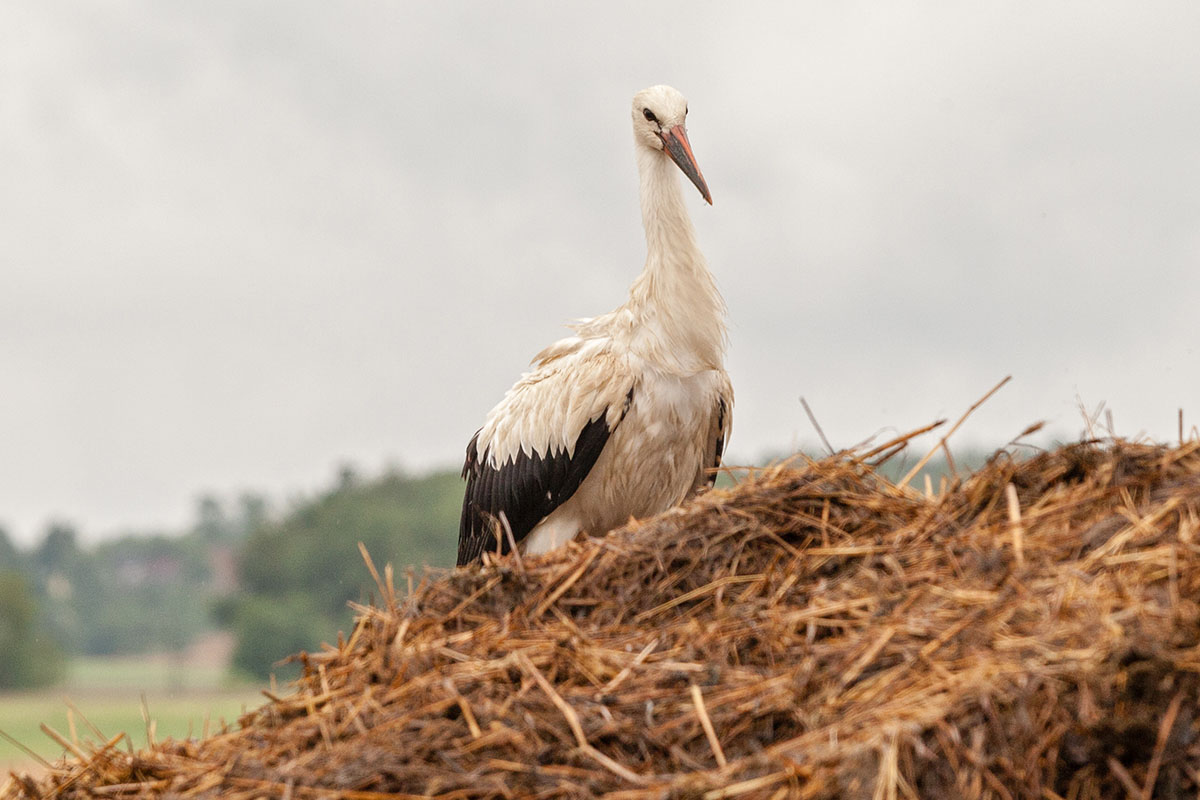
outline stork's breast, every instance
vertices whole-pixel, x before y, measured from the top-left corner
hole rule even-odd
[[[676,439],[687,439],[694,435],[699,440],[703,438],[708,422],[716,403],[718,382],[716,372],[704,372],[688,376],[666,375],[652,372],[647,374],[636,388],[633,412],[642,423],[644,435],[664,435]]]
[[[685,499],[694,486],[705,456],[710,419],[716,408],[719,381],[714,374],[702,373],[691,376],[670,376],[652,372],[644,375],[635,387],[633,403],[626,417],[615,431],[589,480],[581,489],[585,496],[580,499],[592,524],[602,529],[624,523],[630,516],[643,517],[664,511]]]

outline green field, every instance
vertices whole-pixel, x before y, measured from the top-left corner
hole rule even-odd
[[[41,691],[0,694],[0,730],[48,761],[63,756],[63,748],[41,731],[40,724],[45,723],[68,739],[96,743],[98,739],[93,727],[106,739],[124,731],[138,748],[145,745],[152,730],[155,739],[194,737],[219,731],[223,724],[235,725],[239,716],[264,701],[259,685],[229,682],[224,664],[182,664],[160,656],[113,658],[82,658],[71,664],[67,680],[61,686]],[[0,769],[23,769],[35,766],[37,762],[6,738],[0,736]],[[148,713],[149,726],[143,716],[143,709]]]

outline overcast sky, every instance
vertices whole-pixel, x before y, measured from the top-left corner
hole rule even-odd
[[[1109,405],[1121,433],[1173,439],[1180,406],[1190,427],[1200,421],[1197,308],[1200,286],[1200,3],[736,3],[552,3],[96,2],[10,1],[0,11],[0,524],[27,543],[53,518],[73,521],[87,538],[185,523],[200,492],[263,491],[278,500],[327,485],[340,462],[362,469],[459,467],[467,439],[540,347],[564,334],[561,323],[619,305],[644,258],[628,107],[636,89],[669,82],[690,98],[689,136],[715,198],[712,208],[688,191],[697,233],[730,308],[729,364],[737,398],[731,460],[746,463],[816,441],[797,398],[805,396],[836,446],[960,413],[1007,373],[1014,380],[968,422],[955,443],[1002,443],[1039,418],[1065,439],[1083,428],[1078,402]]]

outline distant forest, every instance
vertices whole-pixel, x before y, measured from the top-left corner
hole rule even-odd
[[[236,634],[235,667],[246,675],[290,677],[294,668],[279,666],[278,661],[302,650],[313,650],[353,627],[349,602],[369,602],[377,593],[356,545],[362,541],[377,565],[393,564],[402,589],[404,569],[453,566],[463,485],[456,472],[410,475],[394,471],[369,479],[343,468],[326,489],[275,513],[265,498],[248,494],[226,502],[209,496],[198,502],[193,523],[184,532],[126,536],[84,548],[71,525],[52,524],[36,546],[24,552],[0,528],[0,689],[54,684],[70,656],[180,651],[201,635],[220,628]],[[880,470],[893,480],[907,472],[921,453],[894,458]],[[959,476],[984,463],[987,451],[955,453]],[[935,491],[943,477],[952,479],[945,459],[938,457],[926,468]],[[924,490],[924,474],[912,481],[915,488]],[[722,484],[736,479],[724,474]]]

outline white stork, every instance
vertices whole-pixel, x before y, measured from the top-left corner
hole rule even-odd
[[[547,347],[534,358],[532,368],[509,390],[468,444],[463,472],[466,484],[460,527],[458,565],[478,559],[484,550],[510,550],[505,525],[524,554],[541,553],[567,542],[583,531],[600,534],[628,521],[667,510],[712,482],[730,431],[733,393],[723,362],[726,341],[725,306],[698,245],[674,169],[678,166],[711,205],[711,197],[684,130],[688,104],[680,92],[668,86],[653,86],[634,95],[632,115],[647,252],[644,270],[631,286],[628,301],[609,313],[570,325],[575,333]]]

